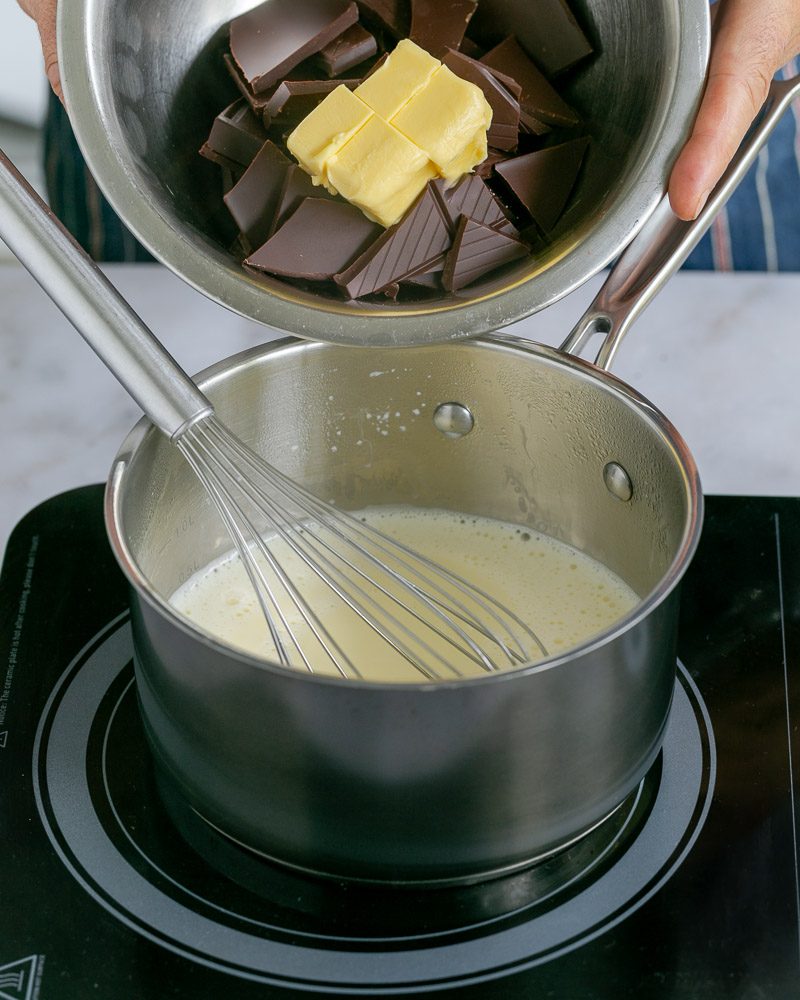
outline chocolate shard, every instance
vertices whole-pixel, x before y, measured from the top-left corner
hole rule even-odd
[[[509,158],[509,154],[502,152],[490,149],[487,156],[484,161],[475,168],[475,174],[483,179],[487,179],[493,174],[495,166]]]
[[[475,221],[488,227],[508,222],[508,217],[502,207],[481,177],[471,174],[464,177],[453,187],[448,189],[443,179],[431,182],[431,187],[449,224],[452,236],[454,235],[462,215],[468,216]]]
[[[467,27],[477,8],[477,0],[411,0],[411,20],[410,39],[437,58],[441,59],[449,49],[457,50],[462,43]]]
[[[250,164],[263,145],[267,138],[262,122],[253,112],[244,98],[239,98],[222,111],[215,119],[207,141],[200,153],[208,158],[220,162],[225,166],[231,163],[246,167]]]
[[[328,77],[336,77],[376,55],[378,48],[376,38],[357,22],[327,45],[314,57],[314,62],[319,65]]]
[[[553,77],[569,69],[592,53],[593,49],[574,16],[566,0],[529,0],[526,10],[526,19],[537,28],[528,38],[531,56],[543,72],[549,77]]]
[[[443,58],[444,64],[455,74],[480,88],[492,110],[492,120],[487,133],[488,145],[492,148],[511,151],[517,148],[520,123],[520,106],[518,101],[493,75],[488,67],[462,53],[449,49]]]
[[[264,109],[269,118],[271,125],[292,128],[299,124],[326,96],[339,86],[343,85],[352,90],[359,86],[360,80],[285,80],[273,91],[266,103]]]
[[[306,58],[318,52],[358,20],[358,9],[352,0],[277,0],[268,0],[260,5],[232,20],[230,26],[230,52],[245,79],[255,94],[263,93]]]
[[[466,216],[462,216],[442,277],[443,287],[449,291],[458,291],[502,265],[528,256],[529,250],[525,244],[518,240],[474,221]]]
[[[497,46],[484,55],[480,61],[491,69],[496,70],[517,82],[521,86],[520,105],[524,114],[547,126],[574,126],[580,122],[578,114],[561,97],[524,51],[514,36],[510,36]]]
[[[256,95],[243,76],[239,68],[229,53],[225,53],[222,59],[232,79],[255,115],[261,119],[264,127],[269,129],[270,121],[266,109],[269,99],[269,94]]]
[[[551,230],[562,214],[572,191],[589,143],[588,138],[582,137],[564,143],[510,159],[496,166],[495,171],[530,214],[534,221],[546,232]]]
[[[390,284],[401,282],[409,275],[425,270],[446,253],[451,243],[451,229],[430,182],[417,200],[401,221],[385,231],[373,245],[348,268],[335,276],[335,280],[347,293],[352,300],[372,293],[381,291]]]
[[[367,219],[359,209],[343,201],[306,198],[274,235],[245,261],[246,265],[275,275],[313,280],[327,280],[344,269],[370,246],[381,232],[381,227]]]
[[[408,37],[410,29],[410,19],[409,0],[357,0],[361,21],[369,28],[398,40]]]
[[[239,180],[224,197],[224,201],[238,227],[250,246],[258,247],[266,240],[271,230],[286,171],[291,163],[275,144],[267,140]]]
[[[465,35],[459,47],[459,51],[472,58],[479,59],[485,51],[477,42]]]
[[[300,205],[307,198],[314,198],[328,200],[333,200],[335,196],[331,195],[323,186],[315,187],[310,177],[302,168],[295,164],[291,164],[285,172],[284,180],[275,211],[273,227],[273,232],[280,228],[287,219]]]

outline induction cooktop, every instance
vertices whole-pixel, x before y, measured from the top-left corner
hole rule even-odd
[[[785,998],[800,994],[800,906],[795,799],[800,681],[800,499],[709,497],[702,542],[684,583],[675,694],[662,753],[642,783],[603,825],[556,855],[521,871],[475,885],[415,888],[316,880],[253,855],[198,818],[153,769],[138,713],[125,585],[105,539],[100,485],[57,496],[31,512],[11,535],[0,583],[0,1000],[114,1000],[394,996],[488,998]]]

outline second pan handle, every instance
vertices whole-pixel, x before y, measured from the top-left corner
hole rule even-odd
[[[594,300],[561,346],[562,350],[576,355],[581,353],[593,337],[599,334],[605,338],[594,363],[606,370],[610,368],[618,348],[631,326],[669,279],[682,265],[710,226],[716,216],[743,178],[792,100],[800,94],[800,74],[788,80],[773,80],[759,119],[745,138],[722,178],[695,221],[685,222],[675,217],[666,195],[643,227],[620,256]]]

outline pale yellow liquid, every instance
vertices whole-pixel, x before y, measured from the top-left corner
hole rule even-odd
[[[567,651],[606,630],[640,602],[633,590],[603,565],[559,541],[514,524],[445,511],[400,507],[366,509],[353,515],[489,594],[534,630],[545,651],[525,638],[526,663]],[[199,571],[171,596],[172,606],[197,626],[228,645],[273,661],[276,654],[250,581],[237,557],[227,557]],[[317,613],[361,677],[373,681],[418,682],[426,678],[344,606],[298,558],[277,541],[273,548],[306,602]],[[449,643],[419,625],[412,629],[434,653],[415,647],[414,652],[435,677],[478,676],[486,667],[456,652]],[[279,601],[315,673],[338,673],[287,597]],[[296,654],[289,657],[300,669],[310,669]],[[487,647],[487,641],[467,630],[480,646]],[[499,656],[504,669],[518,665]]]

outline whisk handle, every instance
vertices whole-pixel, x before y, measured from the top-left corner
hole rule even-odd
[[[69,320],[151,420],[171,438],[179,437],[185,428],[212,411],[211,404],[97,266],[67,231],[4,153],[0,149],[0,237]]]

